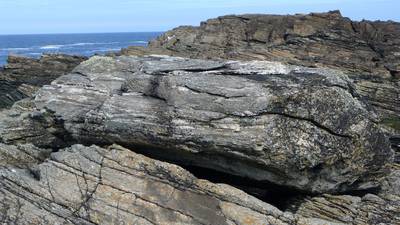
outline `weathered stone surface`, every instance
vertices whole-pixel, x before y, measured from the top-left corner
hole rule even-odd
[[[34,172],[22,169],[0,169],[0,222],[8,224],[74,224],[211,224],[293,224],[294,216],[289,213],[283,213],[274,207],[246,194],[238,189],[222,184],[213,184],[207,181],[197,179],[188,172],[177,166],[148,158],[118,146],[112,146],[106,150],[95,146],[89,147],[76,145],[52,154],[51,159],[39,165]]]
[[[314,13],[307,15],[300,14],[294,15],[236,15],[224,16],[201,23],[200,27],[182,26],[167,32],[149,43],[149,48],[130,47],[120,52],[125,55],[161,54],[194,58],[213,59],[258,60],[279,61],[297,65],[320,67],[332,67],[347,73],[355,82],[360,95],[370,102],[379,112],[383,124],[395,129],[394,132],[400,133],[400,45],[400,23],[393,22],[369,21],[356,22],[344,17],[337,10],[327,13]]]
[[[61,142],[96,144],[118,144],[141,149],[149,154],[187,165],[194,165],[218,170],[263,181],[268,181],[309,192],[339,192],[356,189],[366,189],[379,186],[379,178],[385,165],[393,160],[393,154],[386,136],[374,121],[373,115],[353,93],[352,84],[343,73],[325,69],[310,69],[276,63],[255,61],[247,63],[210,61],[165,57],[147,57],[143,58],[129,57],[93,57],[76,68],[73,73],[61,77],[38,92],[34,102],[36,109],[0,120],[0,136],[5,144],[33,143],[41,147],[47,147]],[[26,128],[16,129],[11,127],[30,127],[35,133]]]
[[[71,56],[65,55],[44,55],[39,59],[35,59],[11,55],[8,59],[8,64],[0,70],[0,109],[12,106],[13,103],[24,98],[32,96],[33,93],[42,86],[49,83],[61,75],[69,73],[75,67],[83,61],[87,59],[86,57]]]

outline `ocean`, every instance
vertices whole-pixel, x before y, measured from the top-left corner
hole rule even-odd
[[[107,33],[85,34],[51,34],[29,35],[0,35],[0,66],[6,64],[6,61],[9,54],[23,55],[28,57],[39,58],[44,53],[61,53],[77,55],[90,56],[96,54],[103,54],[107,52],[116,51],[129,46],[147,46],[148,41],[160,35],[162,32],[135,32],[131,33]]]

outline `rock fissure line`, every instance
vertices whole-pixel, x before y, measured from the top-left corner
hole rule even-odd
[[[70,217],[69,219],[68,216],[65,216],[58,214],[47,208],[42,205],[38,205],[38,203],[31,199],[25,196],[18,192],[14,191],[13,192],[11,187],[7,188],[7,185],[2,181],[0,181],[0,184],[2,184],[2,186],[6,188],[6,190],[14,195],[27,201],[34,205],[40,209],[44,209],[50,213],[66,220],[70,221]],[[32,192],[28,189],[27,188],[20,185],[12,180],[7,178],[3,176],[2,178],[13,184],[18,187],[27,192],[34,195],[39,198],[43,199],[48,202],[47,203],[48,206],[51,207],[50,205],[53,204],[53,203],[70,212],[71,208],[67,206],[59,203],[40,195],[40,194]],[[90,221],[89,221],[84,218],[79,217],[79,219],[81,219],[91,224],[95,224]],[[78,223],[74,223],[77,225],[80,225],[79,221]]]
[[[270,111],[263,111],[253,115],[247,115],[245,116],[232,114],[228,114],[228,116],[239,118],[252,118],[259,117],[265,115],[276,115],[285,117],[298,120],[304,121],[308,122],[312,124],[316,127],[321,129],[329,133],[329,134],[343,138],[347,138],[351,139],[352,137],[353,136],[338,133],[314,120],[309,118],[306,118],[288,114],[286,113]]]

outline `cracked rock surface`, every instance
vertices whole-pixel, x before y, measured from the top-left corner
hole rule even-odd
[[[154,56],[141,58],[121,56],[116,58],[108,57],[94,57],[78,66],[72,73],[61,77],[38,91],[34,100],[12,109],[2,112],[4,119],[0,120],[0,137],[5,144],[20,144],[32,143],[39,147],[66,146],[76,143],[104,145],[116,143],[131,148],[139,149],[144,153],[184,165],[191,165],[213,169],[261,181],[266,181],[311,193],[337,193],[355,190],[366,190],[378,187],[387,170],[386,165],[393,162],[394,153],[384,132],[376,122],[376,117],[358,97],[351,82],[342,72],[326,69],[313,69],[276,63],[256,61],[249,62],[193,60],[181,58]]]

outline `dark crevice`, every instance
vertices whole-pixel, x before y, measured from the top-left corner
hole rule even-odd
[[[198,90],[194,88],[187,86],[189,85],[184,85],[184,87],[195,93],[200,94],[206,94],[211,96],[224,98],[227,99],[235,98],[246,97],[245,95],[239,96],[228,96],[221,94],[213,93],[200,90]]]
[[[251,39],[247,40],[241,40],[244,41],[250,44],[251,43],[259,44],[263,44],[264,45],[268,43],[269,42],[265,41],[254,39]]]
[[[190,172],[198,178],[207,180],[213,183],[223,183],[237,188],[257,198],[262,201],[272,205],[283,211],[296,212],[297,208],[308,199],[315,197],[321,197],[323,194],[315,194],[309,193],[299,190],[265,181],[259,181],[248,178],[217,171],[216,170],[204,168],[196,166],[191,166],[179,165]],[[337,195],[346,195],[363,197],[368,194],[378,194],[380,190],[379,188],[372,188],[374,189],[362,190],[356,190],[344,192]]]
[[[400,163],[400,135],[398,136],[393,136],[388,139],[390,140],[392,149],[395,151],[395,162]]]
[[[359,22],[355,22],[351,21],[350,24],[353,32],[357,35],[359,35],[359,31],[358,30],[355,26],[355,23],[359,24],[357,23]]]
[[[90,77],[88,75],[82,72],[78,71],[73,71],[73,73],[86,77]]]
[[[390,70],[389,71],[390,73],[392,78],[395,79],[400,78],[400,71]]]
[[[205,72],[216,71],[224,69],[228,68],[226,67],[228,66],[224,64],[220,66],[218,66],[207,68],[183,68],[173,69],[159,70],[155,72],[159,73],[157,72],[164,73],[168,73],[176,71],[181,71],[197,73]]]
[[[185,166],[179,165],[190,172],[198,178],[207,180],[213,183],[220,183],[227,184],[231,186],[235,187],[265,202],[274,206],[283,211],[287,210],[292,204],[295,199],[303,199],[310,195],[301,191],[283,186],[264,181],[258,181],[248,178],[225,173],[210,169],[194,166]]]
[[[238,19],[243,22],[247,22],[246,23],[252,19],[250,18],[238,15],[227,15],[229,16],[224,16],[219,18],[220,20],[225,19]]]
[[[368,194],[372,194],[377,195],[380,193],[381,189],[380,187],[374,187],[376,188],[371,188],[364,190],[357,190],[347,191],[340,194],[343,195],[348,195],[352,196],[363,197]]]

